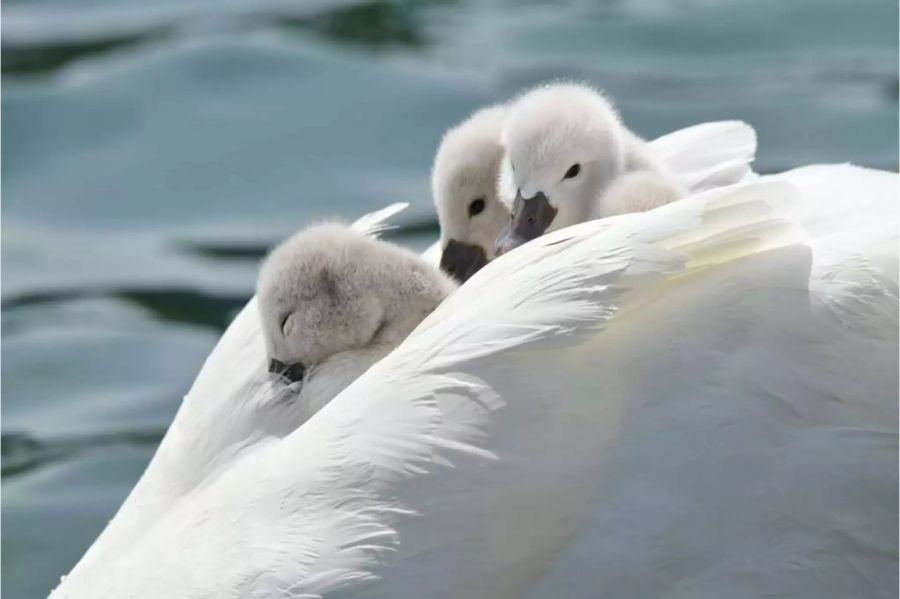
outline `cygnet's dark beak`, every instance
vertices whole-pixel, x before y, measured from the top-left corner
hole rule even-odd
[[[533,197],[526,199],[522,197],[521,190],[519,190],[514,201],[510,221],[501,233],[496,242],[495,252],[499,256],[525,243],[542,235],[550,225],[557,214],[558,210],[552,206],[543,192],[536,193]]]
[[[302,381],[307,368],[301,363],[299,362],[289,365],[275,359],[271,359],[269,363],[268,370],[271,373],[280,375],[291,383],[303,382]]]
[[[487,263],[485,250],[480,246],[463,243],[450,239],[441,256],[440,267],[443,271],[461,283],[464,282]]]

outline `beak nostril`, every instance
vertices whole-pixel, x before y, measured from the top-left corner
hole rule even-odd
[[[528,218],[527,221],[530,224],[534,224],[536,221],[535,217],[532,216]]]

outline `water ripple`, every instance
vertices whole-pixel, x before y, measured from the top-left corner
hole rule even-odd
[[[111,448],[123,445],[157,446],[162,439],[166,429],[150,430],[121,431],[78,436],[41,439],[22,432],[4,432],[0,437],[0,453],[2,457],[0,464],[0,477],[5,478],[23,474],[48,464],[74,458],[86,451],[98,448]]]

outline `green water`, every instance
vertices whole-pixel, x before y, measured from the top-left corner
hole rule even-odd
[[[333,215],[351,218],[396,200],[412,203],[394,239],[420,249],[436,237],[428,190],[429,165],[442,131],[479,105],[501,99],[540,80],[565,77],[589,80],[610,92],[630,126],[649,138],[705,119],[742,118],[756,126],[760,140],[758,170],[773,171],[813,162],[846,161],[895,170],[897,163],[897,6],[894,0],[609,0],[605,2],[360,2],[161,0],[8,0],[3,4],[2,253],[2,594],[8,598],[43,597],[88,547],[138,478],[203,360],[228,321],[252,292],[257,261],[271,243],[311,220]]]

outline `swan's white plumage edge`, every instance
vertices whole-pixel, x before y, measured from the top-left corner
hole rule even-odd
[[[704,123],[678,130],[648,142],[649,147],[656,157],[663,161],[678,176],[685,187],[695,192],[740,182],[752,174],[751,166],[757,149],[757,137],[754,128],[745,122],[736,120]]]

